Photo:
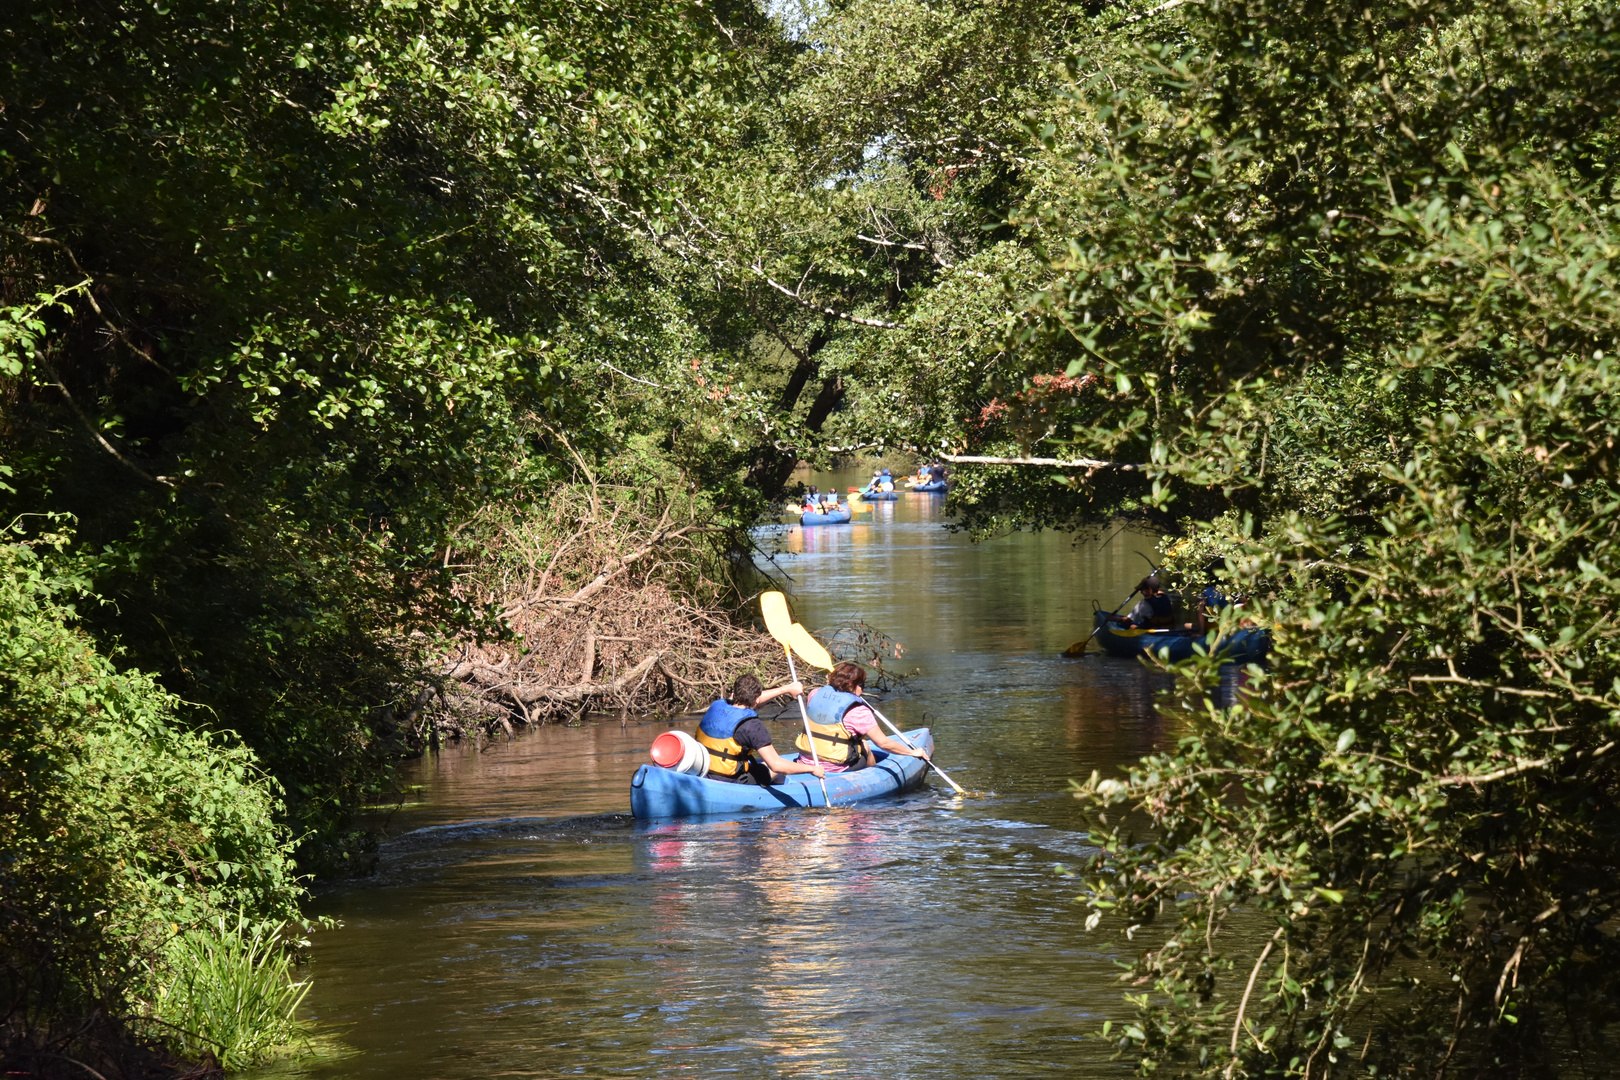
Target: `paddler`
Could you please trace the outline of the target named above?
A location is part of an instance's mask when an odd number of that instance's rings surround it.
[[[892,492],[894,488],[893,476],[888,468],[883,468],[878,477],[878,487],[880,491],[887,492]]]
[[[746,673],[736,680],[729,696],[711,703],[699,724],[695,738],[709,753],[708,779],[748,785],[764,786],[782,783],[789,774],[812,774],[819,778],[824,776],[823,770],[812,762],[787,761],[774,749],[772,737],[754,707],[782,695],[803,693],[803,686],[796,681],[766,691],[757,677]]]
[[[894,755],[928,758],[927,752],[884,735],[872,710],[862,701],[865,673],[863,667],[847,661],[837,664],[828,677],[828,684],[812,692],[806,703],[810,732],[814,736],[816,752],[828,774],[875,765],[871,744]],[[802,734],[795,740],[802,757],[809,757],[808,738]]]
[[[1174,601],[1162,588],[1157,578],[1151,575],[1141,582],[1136,589],[1142,597],[1128,615],[1119,620],[1126,626],[1136,628],[1166,628],[1172,626],[1174,613]]]

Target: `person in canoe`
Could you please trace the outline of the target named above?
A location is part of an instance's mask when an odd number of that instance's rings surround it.
[[[728,698],[719,699],[710,705],[699,724],[695,738],[709,753],[708,779],[733,783],[765,786],[782,783],[790,774],[811,774],[819,778],[825,775],[820,767],[809,761],[802,763],[783,759],[774,748],[772,736],[755,710],[755,706],[783,695],[804,693],[802,685],[796,681],[766,691],[756,676],[745,674],[737,679]]]
[[[866,672],[858,665],[846,661],[838,664],[828,676],[828,684],[812,692],[806,703],[810,732],[815,740],[815,752],[829,774],[865,767],[876,763],[869,746],[874,745],[894,755],[928,758],[928,753],[883,734],[874,713],[862,700]],[[807,735],[800,733],[795,744],[804,759],[811,753]]]
[[[1160,629],[1170,627],[1174,620],[1174,601],[1162,588],[1156,577],[1150,575],[1138,585],[1137,590],[1141,595],[1141,599],[1127,616],[1115,618],[1124,626],[1134,628]]]
[[[878,490],[885,492],[892,492],[894,489],[894,481],[889,469],[885,468],[880,471],[878,479]]]

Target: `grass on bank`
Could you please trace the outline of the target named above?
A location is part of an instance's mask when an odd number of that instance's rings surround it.
[[[222,916],[204,927],[177,935],[166,949],[167,970],[151,1003],[151,1016],[160,1037],[182,1055],[195,1060],[211,1053],[225,1069],[234,1071],[260,1064],[276,1054],[277,1049],[305,1039],[308,1033],[295,1014],[310,989],[310,981],[294,979],[295,959],[286,936],[286,923],[254,923],[239,915],[234,921]]]

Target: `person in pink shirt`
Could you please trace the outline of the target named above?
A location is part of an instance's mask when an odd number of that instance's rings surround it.
[[[810,732],[814,739],[815,751],[827,773],[831,773],[869,766],[876,763],[871,749],[873,745],[891,754],[927,758],[927,753],[883,734],[873,710],[862,701],[865,670],[855,663],[841,662],[830,673],[827,685],[812,692],[806,703]],[[795,742],[802,755],[810,755],[810,741],[802,733]]]

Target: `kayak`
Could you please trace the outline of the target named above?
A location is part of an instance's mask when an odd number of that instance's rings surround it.
[[[898,500],[900,494],[896,491],[880,492],[858,492],[859,497],[865,501],[891,501]]]
[[[712,780],[645,763],[638,768],[631,781],[631,808],[634,818],[644,820],[766,811],[827,805],[820,781],[807,774],[794,774],[785,784],[762,787]],[[873,767],[826,776],[826,791],[832,805],[840,806],[883,796],[901,794],[922,787],[927,767],[922,758],[892,755],[874,749],[877,762]],[[907,741],[932,751],[934,742],[927,727],[906,732]],[[787,754],[788,761],[796,759],[798,754]]]
[[[801,524],[806,526],[819,525],[831,525],[847,523],[851,520],[852,512],[846,508],[833,513],[804,513],[800,519]]]
[[[1178,662],[1192,657],[1197,646],[1209,649],[1208,635],[1192,630],[1126,628],[1109,622],[1109,612],[1094,612],[1095,640],[1109,656],[1134,658],[1149,654],[1165,662]],[[1268,632],[1258,628],[1243,628],[1219,640],[1213,650],[1223,663],[1249,663],[1263,661],[1270,645]]]
[[[942,493],[946,491],[948,487],[947,481],[943,480],[934,480],[926,483],[918,484],[914,484],[911,489],[913,492],[928,493]]]

